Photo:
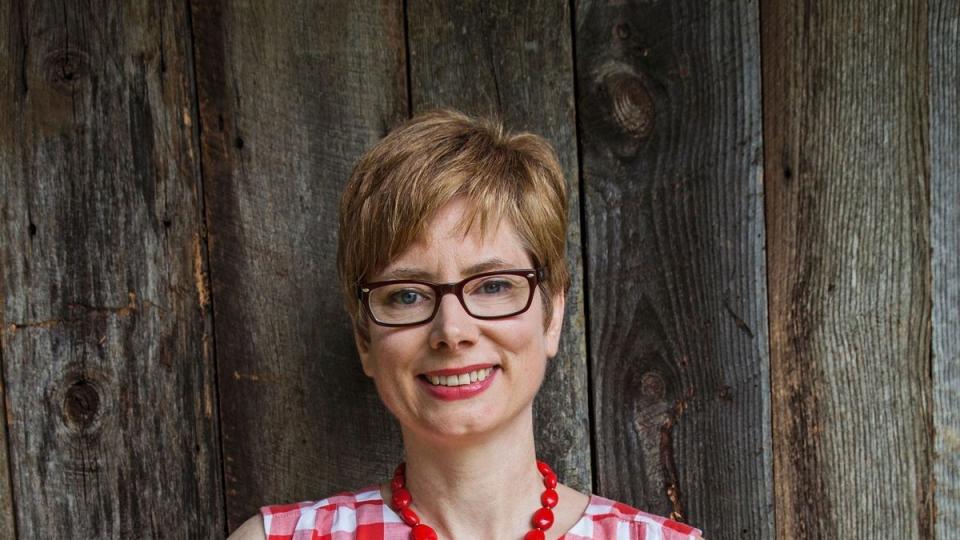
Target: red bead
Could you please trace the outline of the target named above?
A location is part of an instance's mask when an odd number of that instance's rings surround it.
[[[545,540],[545,536],[542,530],[533,529],[524,536],[524,540]]]
[[[412,497],[409,491],[405,488],[401,488],[401,489],[394,491],[392,495],[392,500],[395,507],[399,509],[406,508],[409,506],[412,501]]]
[[[405,474],[405,462],[401,462],[396,468],[394,473],[394,477],[398,477],[398,476],[402,478]]]
[[[552,473],[543,476],[543,485],[549,489],[553,489],[557,487],[558,481],[556,474]]]
[[[536,529],[545,530],[550,528],[554,522],[554,516],[552,510],[548,508],[539,508],[534,514],[532,520],[532,524]]]
[[[414,526],[411,532],[411,539],[416,540],[437,540],[437,534],[433,529],[426,525],[422,524],[417,524],[419,525]]]
[[[558,493],[553,489],[546,489],[541,495],[541,502],[543,507],[549,508],[553,508],[557,505],[558,501]]]
[[[418,516],[414,511],[409,508],[401,508],[398,513],[405,523],[412,527],[420,524],[420,520]]]
[[[392,492],[403,488],[405,483],[403,477],[395,477],[391,482],[391,486]]]
[[[542,461],[536,461],[538,470],[541,474],[545,476],[549,474],[554,474],[554,472],[549,465]]]

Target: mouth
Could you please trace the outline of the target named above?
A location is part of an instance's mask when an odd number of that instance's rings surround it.
[[[466,368],[458,369],[441,370],[418,375],[418,377],[433,386],[457,387],[464,386],[481,381],[485,380],[492,375],[493,371],[501,367],[497,365],[486,365],[482,366],[470,366]]]

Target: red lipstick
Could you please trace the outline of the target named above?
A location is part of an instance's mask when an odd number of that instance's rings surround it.
[[[486,367],[494,367],[488,376],[483,381],[479,380],[463,385],[455,386],[433,385],[424,375],[416,378],[419,385],[429,394],[438,399],[446,401],[453,401],[471,398],[483,392],[490,387],[500,370],[491,365],[486,365]],[[483,368],[475,368],[472,366],[466,370],[462,369],[446,370],[431,372],[435,376],[446,375],[444,376],[458,375],[462,372],[467,372]]]
[[[421,374],[427,377],[436,376],[452,376],[488,368],[494,367],[494,364],[477,364],[459,368],[445,369],[427,372]]]

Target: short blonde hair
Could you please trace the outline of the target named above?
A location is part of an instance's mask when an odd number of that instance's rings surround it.
[[[546,310],[545,318],[549,322],[553,295],[567,292],[570,280],[565,258],[567,200],[565,180],[554,151],[546,139],[531,133],[509,133],[498,120],[471,117],[453,110],[436,110],[417,115],[396,128],[361,157],[355,167],[342,194],[339,210],[338,270],[346,307],[360,336],[368,340],[366,316],[362,312],[356,289],[361,282],[385,268],[424,234],[427,225],[440,208],[457,197],[465,200],[468,210],[462,225],[466,232],[479,220],[481,234],[502,218],[509,219],[525,248],[537,264],[547,267],[547,277],[541,284]]]

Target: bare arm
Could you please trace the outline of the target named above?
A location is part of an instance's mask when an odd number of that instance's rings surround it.
[[[228,537],[228,540],[265,540],[266,538],[262,517],[258,514],[250,518],[245,522]]]

